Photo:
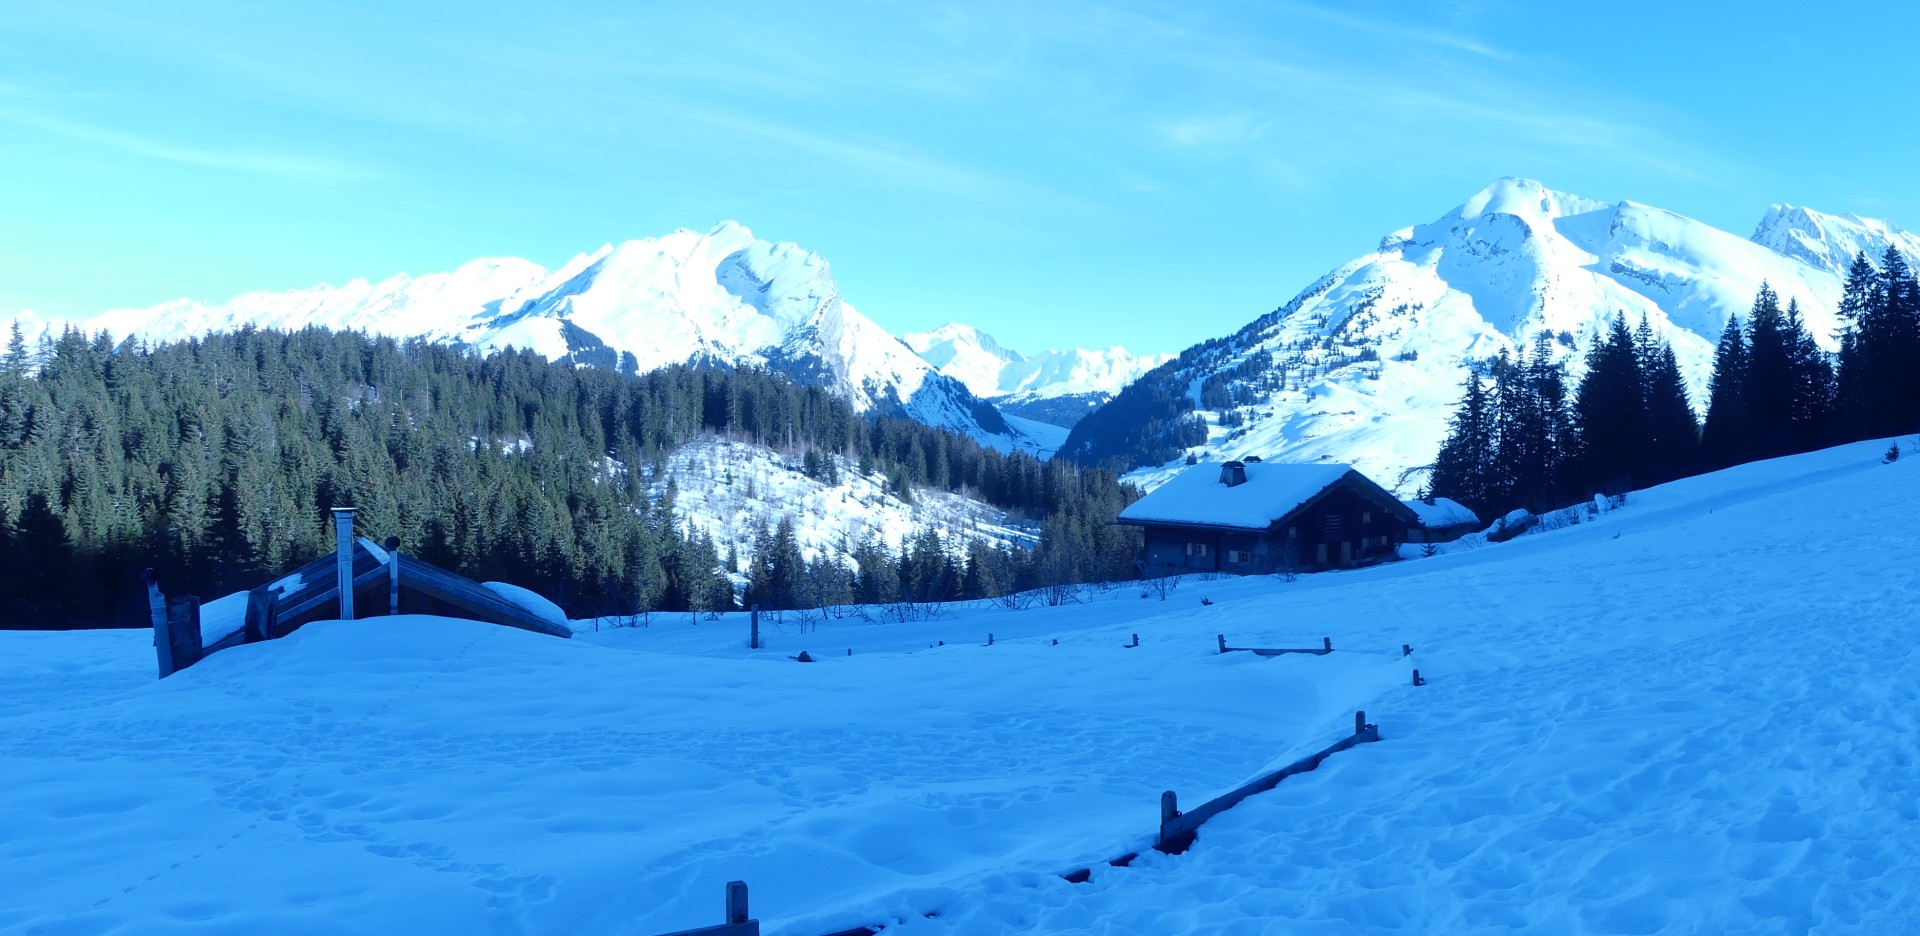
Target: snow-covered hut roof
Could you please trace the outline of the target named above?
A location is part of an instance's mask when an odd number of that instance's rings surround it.
[[[1419,518],[1424,528],[1435,529],[1458,526],[1476,526],[1480,523],[1477,515],[1467,507],[1449,498],[1437,497],[1429,501],[1421,499],[1403,501]]]
[[[1221,482],[1223,462],[1202,463],[1184,470],[1121,512],[1122,523],[1172,523],[1263,530],[1351,474],[1370,487],[1371,483],[1345,464],[1295,464],[1252,461],[1244,464],[1245,482],[1229,487]]]

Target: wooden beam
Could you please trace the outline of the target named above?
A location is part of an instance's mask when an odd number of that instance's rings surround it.
[[[408,556],[400,556],[402,584],[431,597],[476,613],[488,615],[485,620],[553,636],[571,638],[570,628],[552,624],[496,595],[482,586]]]
[[[198,662],[204,656],[201,641],[198,597],[186,596],[166,600],[166,633],[169,649],[169,661],[172,667],[171,672],[178,672]]]
[[[758,921],[751,919],[748,907],[748,887],[743,881],[731,881],[726,886],[725,895],[724,922],[718,925],[679,931],[662,936],[760,936],[760,927]]]
[[[1330,637],[1323,637],[1323,645],[1319,648],[1267,648],[1231,647],[1226,644],[1224,635],[1218,635],[1219,653],[1238,652],[1248,652],[1267,657],[1291,654],[1326,655],[1334,651]]]
[[[1329,756],[1361,744],[1379,740],[1378,726],[1365,722],[1364,711],[1356,714],[1357,731],[1330,746],[1268,774],[1263,775],[1208,802],[1185,812],[1175,811],[1171,818],[1166,817],[1173,795],[1171,791],[1162,794],[1162,820],[1155,849],[1170,854],[1181,854],[1196,840],[1198,828],[1208,820],[1253,795],[1273,789],[1287,777],[1314,770]]]
[[[176,671],[172,654],[172,642],[168,632],[168,618],[165,598],[158,587],[154,569],[148,568],[141,573],[148,597],[149,613],[157,662],[158,678],[163,679]]]

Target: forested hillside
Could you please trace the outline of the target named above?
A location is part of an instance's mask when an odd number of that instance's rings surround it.
[[[862,415],[831,394],[760,370],[672,367],[638,377],[556,363],[514,350],[483,357],[436,344],[314,330],[291,333],[248,330],[149,349],[72,331],[32,348],[16,331],[0,364],[0,616],[0,626],[78,627],[142,621],[138,570],[153,565],[166,591],[212,597],[250,586],[332,548],[325,518],[331,506],[356,505],[360,534],[400,537],[403,550],[477,578],[514,582],[548,594],[575,616],[724,607],[735,602],[725,561],[735,550],[687,530],[671,497],[648,497],[649,480],[669,451],[704,435],[720,434],[801,456],[835,453],[905,495],[917,486],[965,493],[1042,523],[1036,550],[957,550],[927,536],[900,555],[863,543],[858,571],[825,560],[796,564],[790,550],[756,563],[755,599],[801,607],[856,596],[880,600],[988,595],[1040,583],[1125,577],[1132,565],[1133,532],[1109,523],[1133,493],[1110,474],[984,449],[962,435],[903,419]]]
[[[1670,345],[1656,337],[1644,318],[1634,332],[1617,316],[1605,338],[1590,349],[1578,387],[1569,390],[1564,367],[1552,358],[1550,335],[1538,335],[1532,357],[1501,355],[1472,369],[1431,473],[1428,493],[1453,498],[1491,517],[1519,507],[1537,511],[1603,493],[1620,493],[1743,463],[1920,429],[1920,283],[1899,250],[1889,246],[1876,265],[1863,253],[1855,254],[1839,304],[1838,354],[1822,352],[1798,305],[1763,282],[1744,321],[1734,316],[1723,329],[1715,354],[1704,423],[1697,423]]]

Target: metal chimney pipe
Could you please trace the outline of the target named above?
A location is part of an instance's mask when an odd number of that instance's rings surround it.
[[[354,620],[353,595],[353,519],[356,509],[349,507],[332,509],[336,530],[339,603],[339,617],[343,620]]]

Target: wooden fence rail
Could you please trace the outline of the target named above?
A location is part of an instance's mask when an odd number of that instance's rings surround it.
[[[748,889],[745,882],[733,881],[726,884],[724,922],[716,925],[678,931],[661,936],[760,936],[760,926],[758,921],[751,919],[748,907]]]
[[[1379,726],[1368,722],[1364,711],[1355,712],[1355,728],[1353,733],[1324,748],[1274,771],[1262,775],[1187,812],[1178,810],[1176,793],[1164,791],[1160,798],[1160,821],[1154,849],[1167,854],[1182,854],[1197,841],[1199,828],[1209,820],[1254,795],[1274,789],[1286,778],[1317,769],[1330,756],[1361,744],[1380,741]],[[882,926],[861,926],[827,933],[821,936],[881,936]],[[1092,868],[1082,868],[1060,875],[1069,883],[1085,883],[1091,879]],[[1114,867],[1127,867],[1140,856],[1138,852],[1130,852],[1104,863]],[[726,930],[713,930],[714,934],[732,935]],[[706,929],[688,932],[705,936]],[[687,936],[683,934],[666,934],[670,936]]]
[[[1334,652],[1330,637],[1323,637],[1323,646],[1319,648],[1267,648],[1233,647],[1228,646],[1224,634],[1217,636],[1219,653],[1223,654],[1231,652],[1250,652],[1260,656],[1275,656],[1289,654],[1325,655]]]

